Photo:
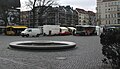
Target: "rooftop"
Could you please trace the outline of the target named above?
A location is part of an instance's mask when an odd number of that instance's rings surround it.
[[[103,0],[103,2],[114,1],[120,1],[118,0]]]

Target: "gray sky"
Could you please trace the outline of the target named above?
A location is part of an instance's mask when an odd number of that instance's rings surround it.
[[[96,12],[96,8],[95,10],[96,6],[96,0],[59,0],[58,3],[62,6],[70,5],[71,7],[75,8],[79,8],[84,9],[88,11],[88,10]],[[22,8],[23,12],[26,8],[23,6],[25,5],[25,1],[29,1],[27,0],[21,0]],[[24,7],[24,8],[23,9],[23,7]]]

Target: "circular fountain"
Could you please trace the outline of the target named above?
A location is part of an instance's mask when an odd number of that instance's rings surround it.
[[[75,48],[76,47],[76,43],[72,42],[64,41],[15,41],[17,42],[12,42],[8,45],[12,48],[22,49],[26,49],[39,50],[55,50],[64,49]]]

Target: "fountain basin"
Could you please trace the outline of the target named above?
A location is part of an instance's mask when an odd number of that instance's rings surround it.
[[[54,50],[63,49],[67,49],[76,47],[76,43],[72,42],[64,41],[15,41],[17,42],[12,42],[8,45],[12,48],[23,49],[32,49],[37,50],[35,49],[48,50]]]

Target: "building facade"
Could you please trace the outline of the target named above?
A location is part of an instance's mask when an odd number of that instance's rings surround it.
[[[22,11],[20,14],[20,23],[21,25],[25,25],[29,27],[30,27],[31,15],[30,17],[31,12],[29,11]]]
[[[86,11],[83,9],[76,8],[76,10],[78,14],[78,24],[81,25],[95,25],[95,21],[96,17],[94,12],[90,11]]]
[[[39,13],[39,7],[36,7],[35,14],[35,27],[39,26],[48,25],[56,25],[65,26],[69,26],[84,25],[95,25],[95,13],[91,11],[86,11],[83,9],[76,8],[75,11],[72,7],[68,6],[64,6],[54,7],[50,6],[46,8],[48,9],[41,15]],[[32,11],[27,12],[29,11],[25,12],[21,12],[21,23],[24,24],[26,24],[30,26],[28,27],[32,27],[33,20],[32,15],[33,17],[32,12]]]
[[[88,15],[89,15],[89,19],[88,24],[91,25],[97,25],[96,22],[96,13],[95,13],[92,11],[87,11]]]
[[[40,8],[36,8],[35,20],[35,24],[36,26],[49,25],[54,25],[69,26],[74,26],[78,24],[78,20],[77,13],[75,10],[72,10],[74,9],[69,6],[63,6],[55,7],[49,6],[51,7],[48,7],[44,14],[43,14],[41,18],[38,17],[41,15],[38,14],[39,10],[38,9]],[[32,14],[31,15],[32,17]]]
[[[105,25],[116,24],[120,24],[120,0],[97,0],[97,16],[98,24],[101,25]]]

